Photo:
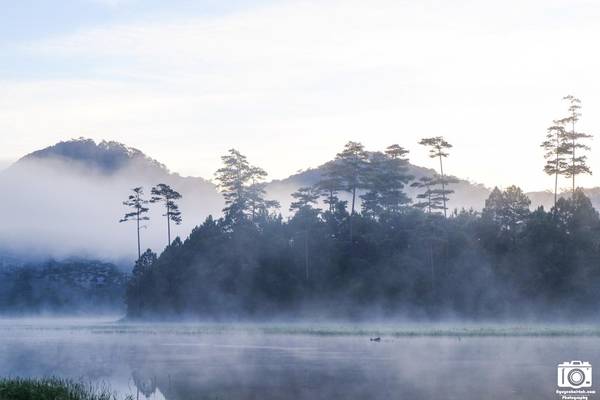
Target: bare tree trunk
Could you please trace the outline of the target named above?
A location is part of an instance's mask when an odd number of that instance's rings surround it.
[[[171,243],[170,234],[170,209],[168,203],[168,198],[167,201],[167,207],[166,205],[167,211],[167,218],[168,236],[168,245],[169,247]]]
[[[355,203],[356,191],[356,187],[353,187],[352,196],[352,202],[351,211],[351,215],[354,215],[355,209]]]
[[[140,212],[138,208],[137,213],[136,223],[137,225],[137,238],[138,256],[138,261],[141,257],[141,253],[140,236]]]
[[[444,212],[444,217],[447,218],[446,196],[445,189],[445,179],[443,169],[442,157],[441,152],[441,148],[440,151],[439,159],[440,163],[440,172],[441,176],[442,192],[442,196]]]
[[[572,144],[573,148],[572,153],[572,199],[574,199],[575,195],[575,143],[575,116],[573,116],[572,127]]]
[[[308,227],[305,231],[305,269],[306,279],[308,282],[309,278],[309,260],[308,241]]]
[[[554,197],[554,206],[556,209],[557,201],[557,194],[558,176],[558,172],[556,172],[555,175],[555,180]]]
[[[329,203],[329,210],[332,214],[334,210],[333,194],[333,190],[330,190]]]
[[[559,135],[557,130],[556,135],[556,150],[555,171],[555,177],[554,198],[554,206],[556,209],[557,201],[557,188],[558,184],[559,164],[559,145],[560,147],[559,139]]]
[[[431,192],[430,185],[427,185],[428,203],[428,214],[431,214]]]
[[[356,186],[354,186],[352,192],[352,202],[350,218],[350,241],[352,244],[353,240],[353,223],[355,206],[356,188]]]

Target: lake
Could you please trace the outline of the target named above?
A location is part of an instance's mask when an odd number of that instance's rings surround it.
[[[0,376],[38,377],[51,375],[106,383],[121,394],[131,394],[140,399],[196,400],[203,399],[539,399],[557,399],[557,363],[574,360],[588,361],[600,367],[600,330],[596,327],[433,324],[199,324],[123,324],[112,320],[0,319]],[[382,337],[379,342],[369,340],[376,336]]]

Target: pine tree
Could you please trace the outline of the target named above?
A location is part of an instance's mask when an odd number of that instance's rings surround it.
[[[384,213],[398,213],[403,205],[409,203],[410,200],[403,191],[404,186],[414,177],[407,174],[408,166],[408,161],[404,156],[409,152],[396,144],[388,147],[384,153],[377,152],[371,154],[364,176],[364,186],[368,191],[360,197],[363,201],[362,205],[363,211],[367,214],[378,216]]]
[[[177,225],[179,225],[182,221],[182,216],[178,204],[174,201],[182,198],[181,194],[176,191],[168,185],[160,182],[157,186],[153,187],[151,193],[153,197],[149,202],[155,203],[159,202],[164,203],[166,210],[165,214],[163,214],[167,219],[168,246],[171,245],[171,221]]]
[[[413,204],[414,207],[420,208],[426,210],[427,213],[431,214],[433,210],[438,208],[438,204],[441,209],[442,207],[441,203],[442,199],[437,197],[433,192],[434,178],[426,176],[422,176],[419,180],[412,183],[411,187],[422,189],[426,189],[421,193],[417,194],[416,198],[421,201]]]
[[[267,214],[271,208],[279,208],[279,202],[265,199],[265,185],[264,180],[268,174],[262,168],[250,165],[246,157],[238,151],[234,149],[230,149],[227,155],[220,157],[225,165],[215,173],[218,182],[220,190],[225,199],[226,206],[223,210],[228,220],[233,222],[245,219],[249,216],[253,221],[258,214]]]
[[[546,140],[540,145],[545,151],[544,157],[547,160],[544,169],[545,173],[549,175],[554,175],[554,207],[556,207],[558,192],[558,176],[566,174],[567,164],[566,158],[569,154],[567,133],[563,125],[558,121],[554,121],[554,124],[547,129]]]
[[[351,210],[350,214],[353,215],[355,211],[356,195],[358,190],[364,187],[364,175],[368,164],[368,155],[361,143],[349,141],[341,152],[336,155],[336,161],[338,161],[339,168],[335,168],[339,177],[342,181],[347,191],[352,194]]]
[[[143,278],[150,272],[153,264],[157,261],[157,255],[148,248],[138,259],[135,263],[132,273],[131,279],[129,280],[126,291],[126,297],[125,302],[127,306],[127,314],[130,316],[140,316],[145,307],[144,300],[145,291]]]
[[[226,215],[235,219],[244,217],[244,213],[248,206],[247,183],[249,179],[250,171],[251,167],[247,160],[247,158],[238,151],[234,149],[230,149],[227,155],[221,157],[224,166],[216,171],[216,178],[219,182],[220,189],[225,201],[226,206],[223,210]]]
[[[268,174],[261,167],[251,166],[248,172],[248,177],[249,185],[247,189],[248,198],[248,202],[250,210],[251,220],[254,221],[257,213],[266,211],[267,208],[271,208],[273,207],[268,207],[264,197],[266,193],[264,180]]]
[[[325,167],[325,173],[315,186],[315,190],[319,192],[320,196],[324,198],[324,203],[328,205],[328,211],[332,214],[335,210],[335,204],[339,201],[338,192],[343,189],[343,183],[339,173],[337,172],[336,168],[338,168],[337,163],[334,161],[326,164]]]
[[[353,219],[355,212],[356,199],[358,190],[364,188],[364,182],[365,174],[368,163],[368,155],[361,143],[350,141],[345,146],[342,152],[336,154],[336,166],[333,171],[342,183],[344,189],[352,195],[350,216],[349,220],[350,230],[350,241],[353,242]]]
[[[143,198],[143,187],[136,187],[132,189],[133,193],[128,196],[127,200],[123,202],[123,204],[133,210],[125,214],[123,218],[119,222],[135,221],[136,223],[137,240],[138,258],[139,259],[141,255],[140,229],[145,228],[139,223],[149,220],[149,216],[144,215],[150,210],[146,205],[149,201]]]
[[[301,210],[308,209],[312,209],[312,206],[317,204],[320,196],[318,192],[312,187],[302,187],[295,192],[290,195],[296,200],[291,203],[289,210],[297,212]]]
[[[515,232],[518,226],[523,225],[530,212],[529,207],[531,203],[530,199],[525,195],[519,187],[513,185],[502,191],[495,187],[485,202],[485,206],[482,212],[482,217],[495,222],[499,226],[502,231],[510,231]]]
[[[445,158],[450,154],[446,151],[453,146],[442,137],[438,135],[438,137],[425,138],[420,141],[419,144],[429,147],[429,152],[430,158],[438,158],[440,167],[440,178],[439,182],[441,186],[441,190],[443,206],[444,216],[447,217],[447,193],[445,188],[448,183],[444,174],[443,165],[443,158]]]
[[[415,188],[424,189],[424,191],[416,195],[416,197],[419,201],[412,206],[423,209],[430,214],[435,213],[439,210],[445,210],[444,199],[450,194],[454,193],[454,190],[444,189],[437,189],[436,186],[441,185],[442,179],[436,175],[432,177],[426,176],[421,177],[418,181],[413,182],[410,186]],[[450,177],[451,178],[445,177],[445,183],[458,183],[457,179]]]
[[[569,153],[570,157],[570,161],[563,172],[565,176],[572,179],[572,197],[575,196],[576,184],[576,176],[582,174],[592,174],[591,170],[587,164],[587,156],[579,153],[589,151],[590,147],[582,143],[582,140],[592,138],[593,136],[585,133],[576,131],[576,123],[579,121],[581,105],[581,100],[569,94],[562,99],[567,100],[569,104],[568,111],[570,115],[557,122],[565,128],[565,146],[564,151]]]
[[[295,211],[294,219],[300,220],[303,226],[304,248],[305,276],[306,280],[309,280],[310,262],[309,245],[310,229],[310,225],[318,215],[320,210],[313,207],[313,205],[316,205],[320,196],[317,190],[311,187],[302,187],[290,195],[296,200],[290,204],[290,211]]]

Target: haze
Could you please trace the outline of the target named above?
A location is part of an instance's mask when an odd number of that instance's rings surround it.
[[[367,148],[380,148],[397,142],[411,150],[410,159],[417,165],[434,166],[416,140],[424,136],[443,135],[455,146],[447,167],[449,173],[489,185],[519,184],[526,190],[551,189],[553,182],[542,172],[543,158],[539,145],[551,120],[564,115],[563,95],[573,93],[583,100],[582,130],[598,134],[600,130],[597,70],[600,59],[596,51],[600,3],[585,0],[475,1],[284,1],[237,1],[224,3],[213,1],[70,0],[57,5],[39,0],[2,5],[0,15],[0,138],[0,159],[14,160],[29,152],[71,137],[116,140],[141,149],[179,173],[211,178],[227,148],[235,146],[264,167],[272,178],[284,178],[297,170],[324,163],[350,139],[363,142]],[[595,186],[594,177],[581,177],[581,186]],[[600,157],[591,157],[591,170],[600,168]]]

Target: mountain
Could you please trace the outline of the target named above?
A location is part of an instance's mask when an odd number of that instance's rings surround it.
[[[183,224],[173,227],[173,235],[185,237],[210,214],[220,216],[224,203],[214,183],[200,177],[184,177],[170,171],[165,165],[136,149],[114,141],[96,142],[90,139],[80,138],[62,142],[28,154],[0,173],[0,183],[5,194],[0,212],[0,265],[39,261],[52,257],[59,259],[74,256],[108,260],[129,269],[137,251],[135,225],[131,223],[118,223],[127,210],[122,204],[134,186],[143,186],[147,196],[152,186],[166,182],[183,195],[179,203],[183,216]],[[314,185],[325,172],[327,163],[266,184],[267,197],[280,201],[283,216],[289,215],[290,194],[300,187]],[[456,192],[450,196],[449,209],[473,208],[480,211],[491,190],[482,185],[459,179],[458,183],[449,186]],[[158,205],[152,205],[146,228],[141,231],[142,246],[160,252],[166,244],[166,222]],[[528,192],[532,200],[532,208],[540,205],[551,206],[554,198],[550,192]],[[433,170],[410,164],[408,173],[418,178],[434,174]],[[585,190],[596,206],[600,206],[600,188]],[[417,195],[413,188],[406,187],[408,194],[413,198]],[[349,194],[342,193],[341,197],[348,200]]]
[[[149,172],[168,174],[169,172],[166,166],[147,156],[139,150],[134,148],[128,147],[121,143],[112,141],[102,141],[96,144],[94,140],[83,138],[61,142],[54,145],[31,153],[23,157],[14,164],[14,168],[33,161],[52,160],[59,160],[76,167],[83,167],[106,174],[113,174],[118,172],[123,169],[135,164]]]
[[[529,192],[525,194],[531,199],[532,208],[542,206],[548,211],[554,204],[554,193],[551,191],[539,191],[535,192]],[[591,200],[593,207],[600,211],[600,187],[595,187],[593,188],[583,188],[583,191],[587,197]],[[571,198],[571,191],[566,191],[558,194],[559,198]]]
[[[172,228],[173,235],[187,236],[193,227],[199,224],[210,214],[218,215],[223,207],[223,201],[214,184],[200,177],[184,177],[169,171],[167,167],[136,149],[128,147],[120,143],[104,141],[97,143],[90,139],[81,138],[62,142],[24,156],[8,168],[0,172],[0,183],[5,194],[0,215],[3,222],[0,227],[0,266],[7,257],[13,265],[15,259],[38,262],[50,257],[61,259],[72,256],[94,258],[110,261],[129,269],[137,251],[135,223],[118,223],[127,210],[122,204],[134,186],[143,186],[148,197],[152,186],[161,183],[169,184],[181,193],[183,197],[179,202],[183,217],[183,224]],[[161,251],[166,244],[166,221],[163,216],[164,211],[154,204],[149,215],[151,219],[141,233],[143,247]]]
[[[321,179],[327,170],[327,163],[315,168],[309,169],[290,176],[284,179],[271,181],[266,188],[269,197],[280,201],[283,210],[287,211],[291,202],[290,194],[300,187],[313,185]],[[483,185],[474,183],[457,178],[459,183],[450,185],[450,189],[456,191],[450,197],[448,206],[451,210],[456,208],[460,210],[461,208],[479,210],[483,207],[485,200],[489,196],[490,190]],[[432,176],[437,172],[433,170],[411,164],[409,164],[407,173],[418,179],[424,176]],[[410,197],[415,199],[419,191],[408,186],[404,189]],[[347,200],[351,198],[349,194],[340,193],[340,198]],[[357,207],[360,208],[360,198],[359,202]]]

